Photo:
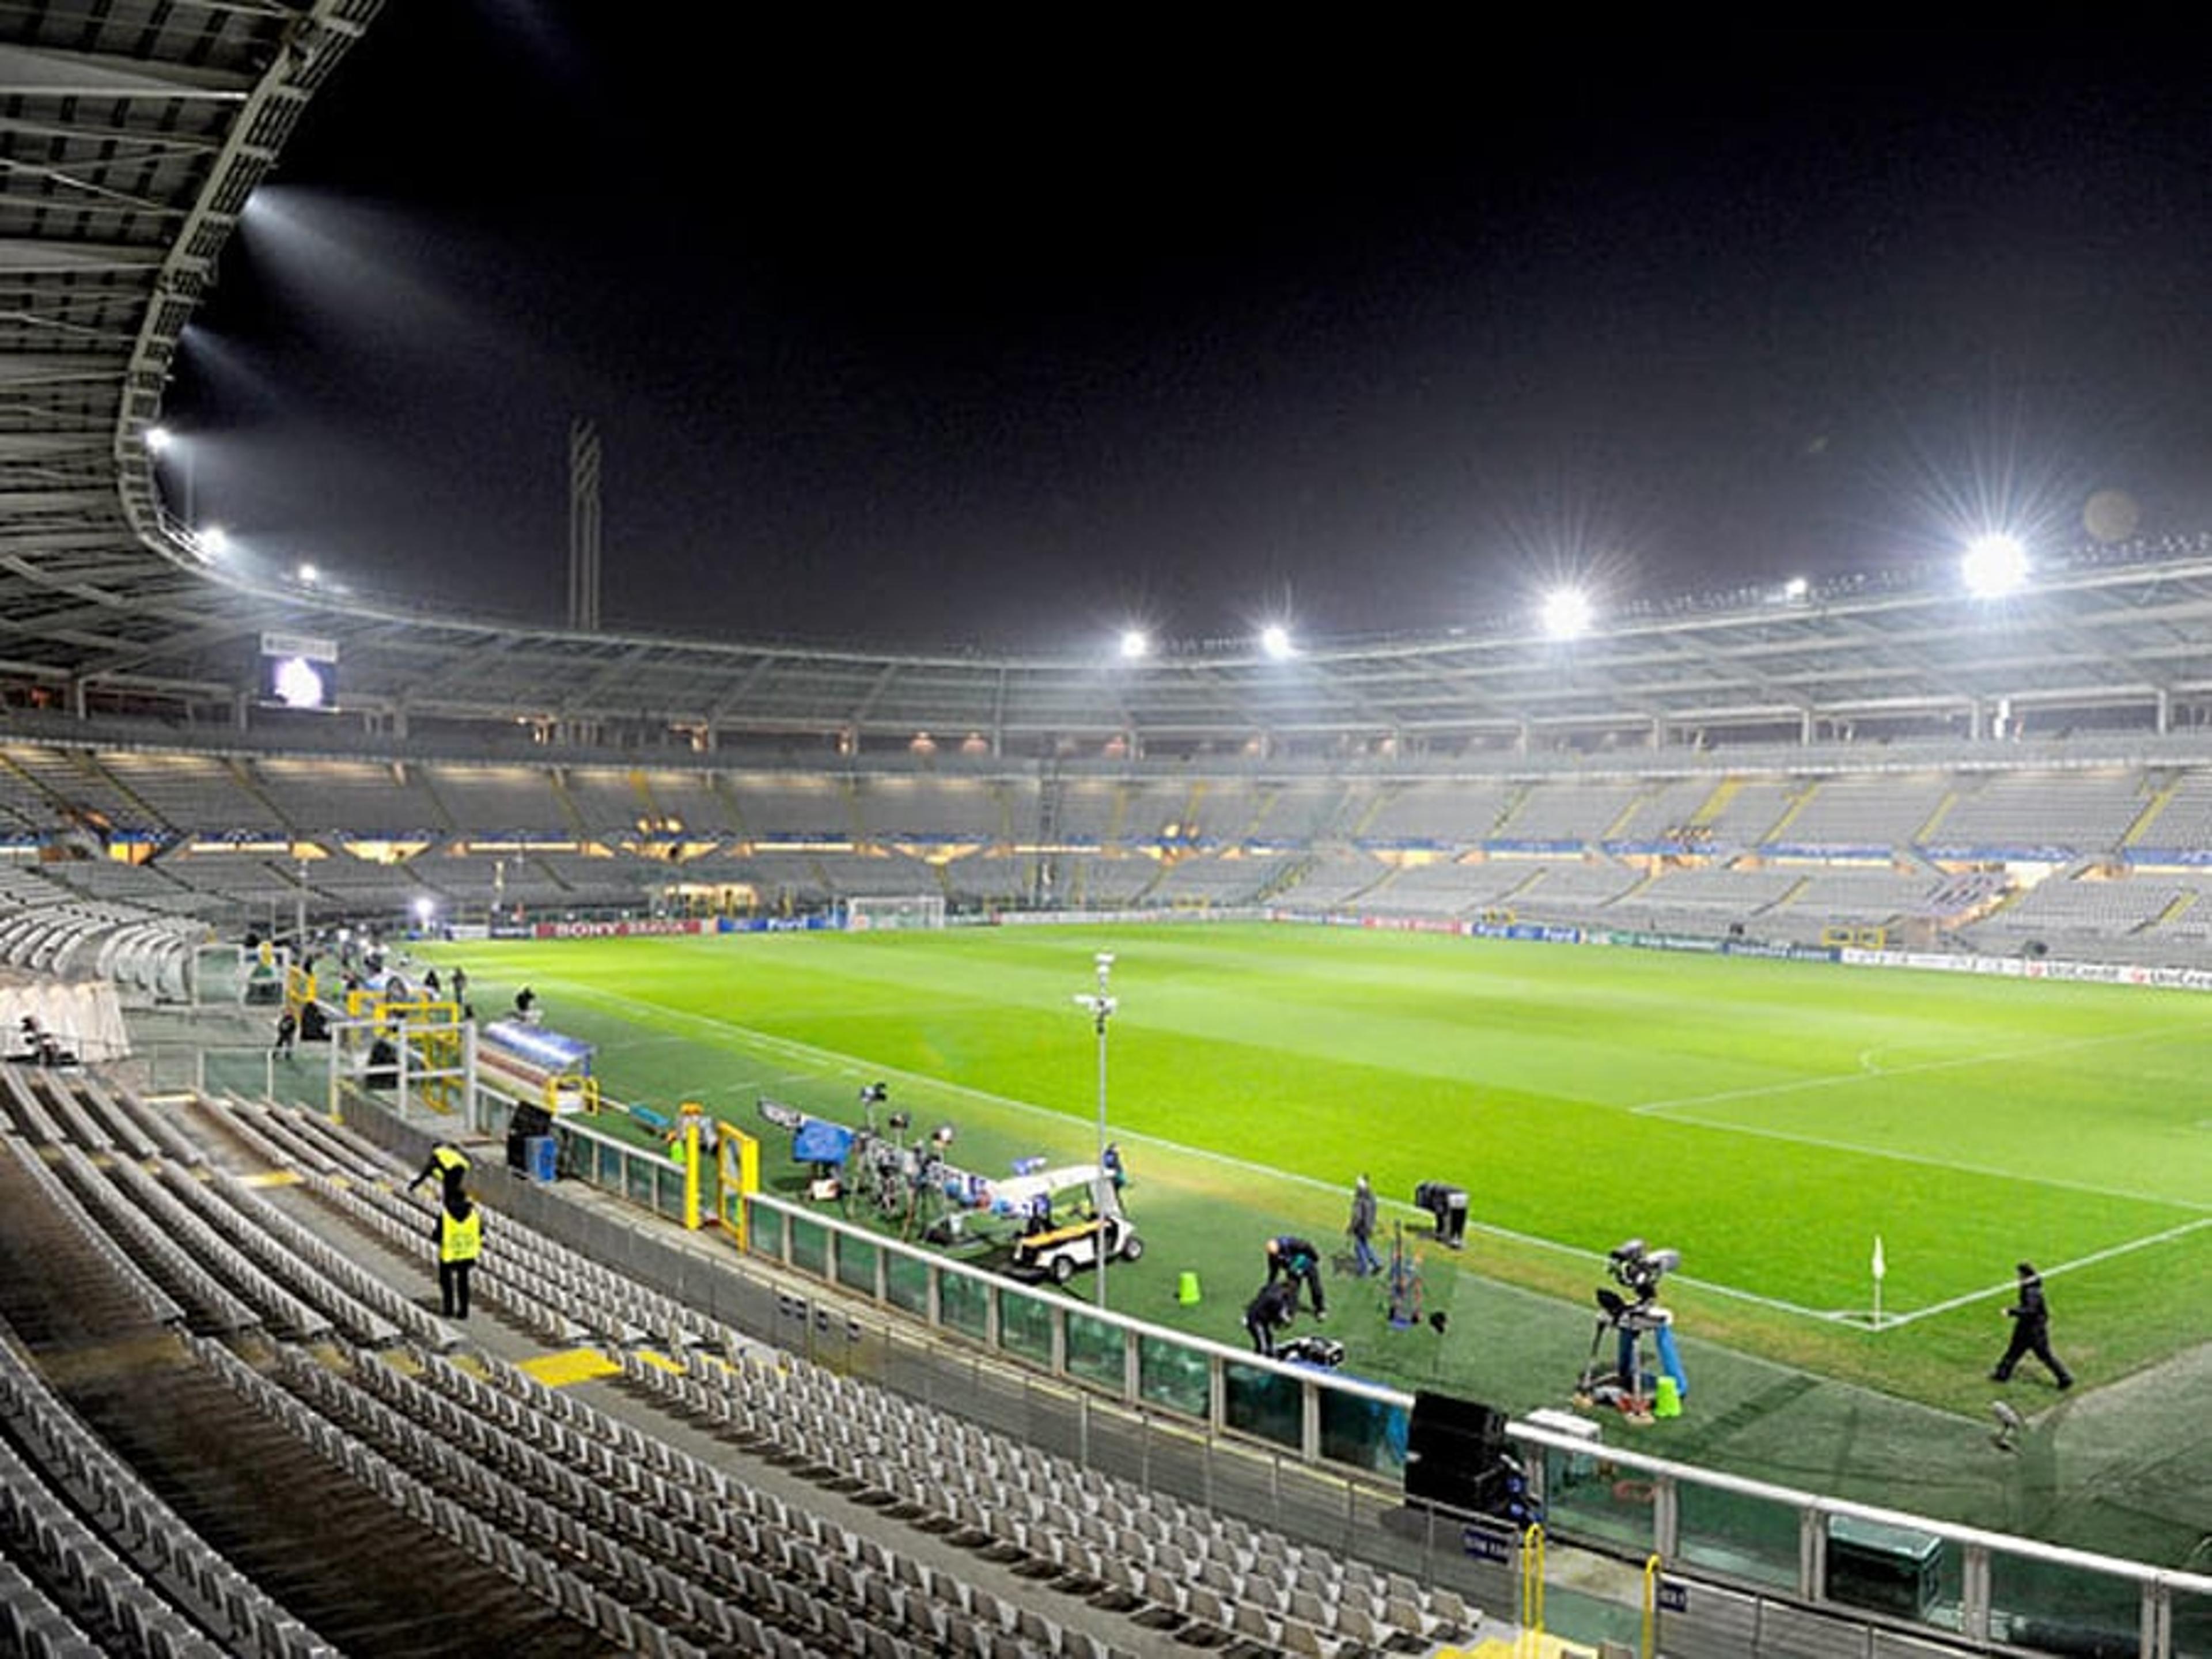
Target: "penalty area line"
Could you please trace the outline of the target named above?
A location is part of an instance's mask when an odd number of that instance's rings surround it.
[[[847,1075],[894,1079],[1050,1121],[1063,1128],[1085,1127],[1080,1119],[1043,1105],[760,1031],[730,1020],[668,1008],[598,988],[545,980],[580,1000],[690,1023],[741,1045],[750,1045],[793,1059],[813,1060],[821,1068]],[[1285,1182],[1313,1191],[1343,1195],[1344,1185],[1216,1151],[1138,1132],[1116,1130],[1115,1137],[1143,1146],[1204,1161],[1239,1172]],[[1830,1323],[1838,1316],[1833,1313],[1679,1273],[1671,1275],[1677,1283],[1733,1300],[1802,1318]],[[1601,1253],[1469,1218],[1468,1228],[1493,1238],[1601,1265]],[[1382,1206],[1401,1215],[1425,1218],[1429,1213],[1404,1200],[1381,1199]],[[785,1074],[793,1077],[819,1075],[816,1073]]]

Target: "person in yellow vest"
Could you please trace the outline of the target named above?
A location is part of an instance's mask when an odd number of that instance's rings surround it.
[[[467,1193],[465,1182],[458,1175],[447,1177],[434,1235],[439,1249],[439,1282],[445,1317],[465,1321],[468,1318],[470,1270],[482,1252],[482,1214]]]
[[[459,1147],[449,1142],[441,1141],[434,1143],[422,1166],[408,1185],[407,1190],[411,1194],[426,1180],[436,1177],[443,1186],[457,1178],[465,1180],[471,1167],[470,1158]]]

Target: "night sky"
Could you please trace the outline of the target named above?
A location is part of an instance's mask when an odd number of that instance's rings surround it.
[[[1578,575],[1613,601],[1948,556],[1965,533],[2002,523],[2048,547],[2100,532],[2198,531],[2212,517],[2212,109],[2194,48],[2169,42],[1816,37],[1490,38],[1385,21],[1345,39],[1258,13],[1242,36],[1110,12],[886,33],[860,13],[811,34],[771,32],[760,9],[494,0],[395,0],[319,97],[227,256],[221,287],[189,334],[167,413],[193,439],[193,508],[267,562],[307,558],[356,587],[540,623],[563,615],[568,420],[594,417],[605,444],[606,625],[698,635],[1062,652],[1091,648],[1134,620],[1171,639],[1226,639],[1281,615],[1306,639],[1448,626],[1526,605],[1550,580]]]

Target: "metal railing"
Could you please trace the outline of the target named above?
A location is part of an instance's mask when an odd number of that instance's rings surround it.
[[[1402,1474],[1413,1396],[1395,1389],[1273,1360],[1027,1285],[770,1196],[749,1200],[748,1249],[793,1274],[914,1322],[951,1344],[861,1332],[800,1302],[778,1307],[779,1339],[811,1356],[869,1374],[960,1415],[983,1415],[1083,1461],[1356,1553],[1398,1562],[1497,1604],[1510,1598],[1524,1545],[1498,1522],[1442,1508],[1407,1510],[1390,1492]],[[1731,1651],[1791,1608],[1973,1648],[2140,1655],[2144,1659],[2212,1655],[2212,1579],[1760,1482],[1516,1422],[1508,1425],[1554,1538],[1636,1564],[1658,1557],[1655,1624],[1670,1654]],[[665,1156],[562,1119],[563,1170],[672,1219],[681,1216],[684,1172]],[[983,1356],[1012,1359],[1042,1380],[1012,1391]],[[1265,1454],[1244,1468],[1219,1453],[1225,1438]],[[1301,1489],[1285,1472],[1300,1464],[1319,1480]]]

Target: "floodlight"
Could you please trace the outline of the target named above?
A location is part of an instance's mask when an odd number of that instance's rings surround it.
[[[220,525],[212,525],[199,529],[193,533],[193,541],[198,551],[206,558],[220,559],[228,552],[230,544],[228,532]]]
[[[1120,641],[1120,654],[1124,659],[1133,660],[1146,657],[1151,650],[1151,641],[1147,634],[1140,629],[1130,628],[1122,633]]]
[[[1264,628],[1260,636],[1261,647],[1267,656],[1276,660],[1285,660],[1293,654],[1293,646],[1288,629],[1280,623],[1271,623]]]
[[[435,912],[435,901],[428,896],[416,897],[413,903],[414,912],[419,922],[427,925]]]
[[[311,562],[303,562],[296,568],[296,579],[301,585],[313,586],[319,581],[320,574],[317,566]]]
[[[1806,577],[1801,575],[1790,578],[1785,584],[1784,591],[1785,599],[1792,602],[1801,601],[1807,598],[1809,591],[1809,582]]]
[[[1587,631],[1592,621],[1593,609],[1589,598],[1579,588],[1562,587],[1547,594],[1539,611],[1541,624],[1547,635],[1556,640],[1573,640]]]
[[[149,451],[157,455],[167,450],[174,441],[174,433],[166,426],[156,424],[147,428],[144,434],[144,441]]]
[[[1976,598],[1989,599],[2002,598],[2021,588],[2028,578],[2029,568],[2026,549],[2016,538],[2002,532],[1982,536],[1969,545],[1961,559],[1961,576],[1968,590]]]

